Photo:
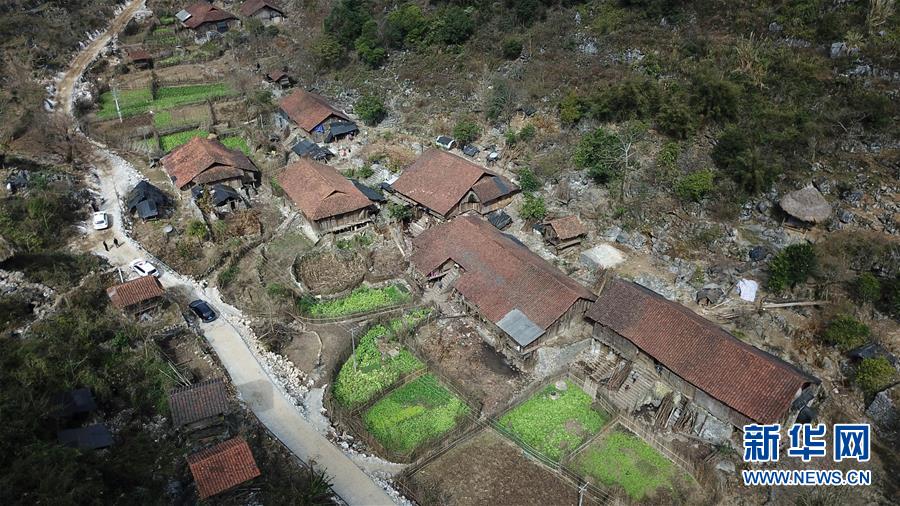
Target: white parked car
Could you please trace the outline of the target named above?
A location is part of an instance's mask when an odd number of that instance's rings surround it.
[[[109,217],[107,213],[101,211],[93,213],[93,218],[92,220],[94,230],[104,230],[110,226]]]
[[[142,276],[153,275],[151,276],[159,277],[161,274],[152,264],[147,261],[143,259],[138,259],[133,261],[130,265],[133,271]]]

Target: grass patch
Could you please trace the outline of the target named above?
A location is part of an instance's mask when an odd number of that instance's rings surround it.
[[[607,414],[598,412],[591,408],[592,400],[584,391],[567,380],[567,390],[560,391],[552,384],[514,409],[502,416],[500,420],[501,425],[552,460],[559,461],[567,452],[571,452],[590,436],[598,432],[609,419]],[[551,397],[554,393],[558,396],[554,401]]]
[[[209,135],[208,131],[196,129],[198,130],[189,130],[166,135],[160,137],[162,148],[166,153],[186,143],[195,137],[201,137],[205,138]]]
[[[443,387],[433,375],[427,374],[397,389],[374,405],[364,414],[364,421],[368,430],[388,450],[403,454],[410,452],[427,442],[438,438],[452,429],[460,417],[468,413],[469,409],[460,399]]]
[[[394,340],[398,332],[413,325],[428,315],[430,311],[426,309],[416,311],[400,319],[396,319],[385,325],[378,325],[371,328],[360,338],[355,351],[355,364],[353,356],[344,363],[334,383],[334,395],[338,402],[348,408],[359,406],[369,401],[379,392],[388,387],[406,375],[423,368],[424,364],[417,359],[405,348],[401,347],[396,357],[383,357],[378,345],[379,339]]]
[[[217,84],[210,84],[170,87],[161,87],[158,91],[156,99],[152,97],[149,89],[127,90],[119,90],[118,95],[119,106],[123,117],[128,117],[146,113],[151,110],[157,112],[189,104],[202,102],[208,99],[217,98],[231,95],[235,92],[222,82]],[[115,100],[111,91],[100,94],[100,109],[97,114],[98,119],[111,119],[117,117]]]
[[[355,289],[347,296],[332,300],[322,301],[317,301],[313,298],[306,297],[298,300],[298,307],[302,312],[311,316],[326,317],[337,317],[361,313],[408,302],[411,298],[411,294],[398,285],[390,285],[382,288],[371,288],[363,287]]]
[[[682,476],[674,464],[659,453],[641,439],[633,434],[617,430],[601,440],[591,444],[574,459],[573,466],[579,472],[608,487],[621,487],[632,500],[639,501],[654,494],[661,489],[674,491],[673,482]]]
[[[225,137],[220,140],[222,144],[230,149],[235,149],[239,150],[249,157],[250,153],[250,149],[245,139],[241,137],[237,136],[228,136],[230,137]]]

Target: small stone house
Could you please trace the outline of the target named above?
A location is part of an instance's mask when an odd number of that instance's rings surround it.
[[[479,216],[466,215],[435,226],[425,231],[413,240],[413,252],[410,260],[415,278],[421,286],[445,291],[461,302],[470,312],[495,331],[498,338],[492,345],[515,366],[524,369],[533,364],[533,357],[537,349],[576,326],[582,326],[584,314],[596,297],[587,289],[513,238],[503,233]]]
[[[158,307],[165,297],[165,291],[157,278],[153,276],[144,276],[107,288],[107,294],[112,304],[119,309],[136,316]]]
[[[142,48],[126,48],[127,61],[137,69],[149,69],[153,67],[153,57],[148,51]]]
[[[285,14],[283,8],[277,3],[271,0],[247,0],[241,6],[238,11],[240,15],[246,18],[252,18],[257,19],[265,25],[272,24],[280,24],[285,18]]]
[[[306,220],[317,234],[336,233],[360,229],[369,225],[377,209],[373,202],[368,198],[349,180],[332,168],[307,158],[302,158],[287,166],[277,178],[279,184],[285,193],[301,212]]]
[[[581,220],[575,215],[571,215],[546,221],[541,227],[541,233],[544,239],[549,245],[553,246],[558,254],[569,248],[581,244],[588,232],[587,228]]]
[[[439,219],[444,220],[469,212],[485,215],[508,205],[519,188],[507,179],[464,158],[439,149],[428,149],[390,185],[390,190],[398,201],[416,208],[418,216],[427,213]]]
[[[596,349],[593,362],[586,365],[586,371],[600,392],[623,411],[632,412],[657,404],[656,420],[660,427],[680,427],[701,436],[707,425],[716,425],[716,420],[737,428],[750,423],[792,423],[815,396],[820,380],[777,357],[744,342],[685,307],[632,282],[616,278],[608,281],[586,316],[592,323]],[[667,393],[652,401],[661,392]]]

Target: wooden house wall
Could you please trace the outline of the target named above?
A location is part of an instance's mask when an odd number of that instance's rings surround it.
[[[318,233],[326,233],[346,228],[365,223],[371,220],[372,208],[365,208],[360,210],[313,221],[308,219]]]

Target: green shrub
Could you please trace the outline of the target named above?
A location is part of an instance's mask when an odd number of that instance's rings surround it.
[[[777,167],[765,160],[760,150],[764,149],[748,135],[748,131],[744,128],[736,125],[729,125],[720,135],[711,153],[712,158],[716,165],[720,169],[739,185],[746,192],[753,194],[763,191],[770,187],[778,171]]]
[[[519,211],[522,218],[526,220],[542,220],[547,214],[546,204],[543,198],[532,194],[525,194]]]
[[[592,117],[602,121],[623,121],[648,118],[655,114],[659,107],[659,93],[657,83],[653,80],[642,78],[631,78],[618,82],[594,94],[590,99],[590,112]]]
[[[394,48],[411,48],[423,45],[426,41],[430,23],[418,5],[410,3],[391,11],[386,17],[382,35],[387,45]]]
[[[412,209],[408,206],[400,204],[394,203],[389,203],[388,206],[389,215],[392,219],[396,221],[401,222],[409,221],[412,217]]]
[[[266,287],[266,293],[270,298],[275,299],[281,299],[286,297],[291,294],[290,290],[283,285],[279,283],[269,283]]]
[[[375,19],[369,19],[364,25],[361,34],[355,41],[354,46],[361,61],[366,64],[369,68],[377,68],[387,59],[387,52],[381,45],[378,33],[378,27]]]
[[[855,379],[856,384],[869,396],[873,395],[887,387],[894,381],[896,375],[896,371],[887,358],[883,356],[864,359],[857,367]]]
[[[506,147],[507,146],[511,147],[516,145],[518,141],[518,137],[516,132],[510,128],[504,133]]]
[[[188,225],[186,232],[188,236],[194,237],[198,239],[205,240],[207,236],[208,232],[207,228],[204,222],[199,220],[192,220]]]
[[[839,315],[832,320],[827,326],[822,335],[822,339],[829,344],[837,347],[844,351],[847,351],[867,343],[871,336],[871,332],[868,326],[860,322],[848,315]]]
[[[797,285],[806,281],[816,268],[817,261],[813,245],[806,243],[789,245],[778,253],[771,261],[769,265],[769,271],[768,288],[774,292],[779,293],[789,288],[793,288]]]
[[[476,140],[481,135],[481,129],[479,125],[473,121],[464,119],[457,122],[453,129],[453,135],[457,141],[462,146],[466,145]]]
[[[227,287],[230,283],[234,281],[239,272],[237,265],[233,265],[219,272],[217,278],[218,286],[222,288]]]
[[[620,168],[620,150],[621,142],[617,136],[601,128],[599,128],[583,136],[576,149],[574,158],[577,166],[588,171],[589,175],[598,183],[605,184],[618,175]]]
[[[578,94],[573,91],[566,95],[559,104],[560,121],[564,124],[569,125],[573,125],[579,122],[583,116],[586,110],[586,105],[583,99]]]
[[[375,125],[379,123],[386,117],[387,113],[385,106],[381,98],[376,96],[367,94],[362,96],[355,104],[355,111],[366,124],[371,125]]]
[[[696,116],[684,99],[679,96],[673,96],[661,107],[656,119],[657,126],[665,133],[676,139],[685,139],[697,130],[697,120]]]
[[[321,68],[337,68],[342,64],[345,54],[345,49],[336,38],[329,35],[322,35],[312,43],[312,53],[317,64]]]
[[[497,120],[508,113],[512,102],[512,91],[505,80],[499,79],[494,81],[487,99],[487,105],[485,113],[488,120]]]
[[[466,11],[460,7],[455,5],[451,5],[440,10],[432,21],[431,32],[433,40],[446,45],[455,44],[461,44],[467,40],[474,32],[475,26],[474,22]]]
[[[519,180],[519,187],[523,192],[530,193],[537,191],[541,188],[541,182],[530,168],[525,167],[517,171],[517,173]]]
[[[675,193],[680,200],[699,202],[708,194],[713,190],[714,172],[708,169],[704,169],[687,175],[680,178],[676,181],[675,188]]]
[[[521,54],[523,47],[521,39],[517,37],[506,37],[502,43],[502,51],[503,57],[509,60],[517,59]]]
[[[341,45],[347,48],[351,47],[362,33],[367,22],[372,21],[371,6],[366,0],[338,0],[333,6],[324,22],[324,30]]]
[[[690,96],[689,100],[695,111],[707,118],[717,121],[721,121],[734,118],[737,114],[738,103],[740,96],[740,87],[709,68],[705,68],[691,76]]]
[[[518,134],[518,139],[525,142],[532,140],[536,134],[536,128],[533,124],[529,123],[522,127]]]
[[[855,300],[862,303],[873,303],[879,300],[881,296],[881,284],[877,277],[867,272],[860,275],[853,284],[852,289],[852,293]]]
[[[681,147],[679,143],[675,142],[668,142],[663,145],[657,156],[657,162],[658,166],[667,170],[668,171],[673,171],[676,167],[677,161],[681,151]]]

